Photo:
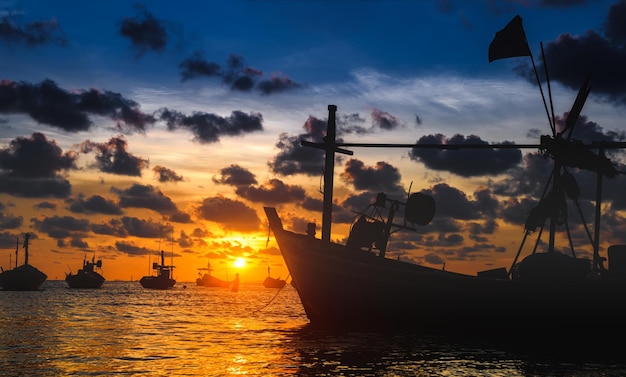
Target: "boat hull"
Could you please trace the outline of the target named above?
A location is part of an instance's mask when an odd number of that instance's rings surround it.
[[[173,288],[176,282],[176,281],[166,276],[145,276],[140,279],[140,283],[144,288],[151,289],[156,289],[163,290]]]
[[[68,284],[69,288],[90,289],[96,289],[101,288],[105,280],[103,276],[98,273],[94,272],[84,272],[80,271],[76,274],[67,274],[65,279],[67,284]]]
[[[228,288],[231,284],[228,282],[207,274],[205,274],[201,277],[196,279],[196,284],[199,286],[211,287],[215,287]]]
[[[367,251],[348,249],[344,246],[284,230],[274,208],[265,209],[272,230],[311,324],[328,328],[353,329],[399,329],[435,333],[473,333],[502,335],[521,331],[534,334],[597,328],[599,324],[617,329],[626,327],[626,280],[543,281],[537,282],[488,278],[454,273],[381,257]]]
[[[47,275],[36,268],[28,264],[24,264],[11,270],[5,271],[0,274],[0,286],[3,290],[12,291],[32,291],[39,290],[41,286],[47,278]]]
[[[274,278],[267,276],[263,282],[263,286],[266,288],[282,288],[286,285],[286,281],[278,278]]]

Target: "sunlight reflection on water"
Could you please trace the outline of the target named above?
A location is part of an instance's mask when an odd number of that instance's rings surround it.
[[[189,283],[184,290],[181,284],[168,291],[145,290],[136,282],[108,282],[99,290],[69,290],[63,281],[47,281],[41,292],[0,292],[0,375],[68,376],[73,375],[105,376],[112,375],[143,376],[288,376],[534,376],[557,375],[580,376],[596,375],[611,376],[626,375],[626,366],[611,361],[593,362],[551,362],[513,353],[508,350],[399,334],[389,335],[362,333],[332,334],[310,328],[294,288],[287,286],[273,299],[277,291],[250,284],[241,286],[238,293],[226,289],[201,287]]]

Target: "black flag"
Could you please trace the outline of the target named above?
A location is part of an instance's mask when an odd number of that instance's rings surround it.
[[[499,59],[504,58],[524,56],[531,56],[531,52],[527,42],[522,23],[522,18],[517,14],[502,30],[497,32],[489,47],[489,62]]]

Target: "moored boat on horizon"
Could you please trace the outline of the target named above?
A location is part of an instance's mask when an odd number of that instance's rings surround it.
[[[101,288],[105,280],[104,276],[97,272],[95,268],[101,269],[102,264],[102,260],[95,261],[95,255],[90,262],[88,261],[85,255],[82,268],[78,270],[76,274],[66,273],[66,278],[65,280],[70,288],[81,288],[94,289]]]
[[[274,278],[269,276],[267,276],[262,283],[265,288],[282,288],[286,285],[286,281],[282,279],[278,278]]]
[[[195,283],[199,286],[228,288],[231,284],[229,281],[218,278],[213,275],[212,274],[213,269],[211,265],[210,261],[209,261],[206,268],[198,268],[199,271],[207,271],[203,274],[200,272],[197,274],[199,275]]]
[[[19,237],[17,238],[16,247],[16,267],[6,271],[3,270],[0,274],[0,286],[3,290],[20,291],[30,291],[39,290],[41,286],[47,278],[47,275],[33,266],[29,264],[29,250],[28,250],[30,234],[26,233],[23,245],[24,251],[24,264],[20,266],[17,266],[18,262],[17,258],[19,246]]]
[[[139,281],[143,288],[152,289],[158,289],[163,290],[172,288],[176,284],[176,280],[172,276],[173,270],[175,266],[171,265],[165,265],[164,252],[165,251],[161,250],[161,263],[154,262],[152,266],[153,271],[155,274],[142,277]]]

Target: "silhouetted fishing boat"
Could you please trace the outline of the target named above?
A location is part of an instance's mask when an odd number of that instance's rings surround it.
[[[286,285],[286,281],[282,279],[278,278],[275,278],[271,277],[270,272],[270,268],[268,265],[268,276],[264,279],[263,283],[262,283],[265,288],[282,288]]]
[[[286,285],[286,281],[282,279],[278,278],[273,278],[269,276],[264,279],[263,283],[262,283],[265,288],[281,288],[285,286]]]
[[[82,268],[78,270],[76,274],[68,273],[66,275],[66,282],[70,288],[87,288],[91,289],[96,288],[101,288],[105,280],[105,278],[100,273],[96,271],[96,268],[101,269],[102,265],[102,260],[95,261],[95,255],[90,262],[88,261],[85,255]]]
[[[540,145],[490,144],[363,144],[336,142],[335,106],[330,104],[326,136],[321,144],[301,140],[301,145],[326,150],[321,238],[316,237],[315,224],[311,223],[306,235],[286,230],[275,208],[264,207],[270,226],[311,324],[331,328],[387,329],[394,328],[424,332],[447,333],[471,333],[521,337],[526,335],[584,340],[591,336],[598,341],[609,335],[619,338],[626,334],[626,245],[609,246],[606,258],[599,256],[599,238],[602,177],[611,178],[620,174],[602,152],[609,148],[626,148],[626,142],[600,142],[589,144],[570,140],[572,130],[589,90],[587,79],[569,115],[566,128],[557,134],[552,119],[553,136],[542,136]],[[431,148],[436,150],[518,148],[536,148],[554,160],[553,173],[543,196],[525,224],[524,239],[509,271],[504,266],[470,275],[433,268],[386,257],[389,235],[399,230],[413,230],[429,224],[436,212],[435,199],[423,193],[411,193],[404,202],[379,193],[369,206],[355,217],[346,245],[331,241],[330,233],[333,204],[333,176],[335,153],[353,154],[342,147]],[[593,249],[593,259],[576,257],[570,237],[571,255],[562,253],[554,247],[557,225],[569,233],[564,207],[566,199],[577,200],[578,186],[566,167],[597,172],[595,236],[588,235]],[[526,237],[549,223],[549,239],[543,252],[534,252],[517,262]],[[530,49],[507,50],[502,55],[490,50],[490,60],[511,56],[530,55]],[[515,18],[506,28],[510,37],[511,25],[523,34],[521,19]],[[399,225],[394,217],[405,213]],[[542,237],[538,231],[537,246]],[[608,269],[602,265],[608,259]]]
[[[24,251],[24,265],[18,266],[19,237],[17,238],[16,247],[16,267],[10,270],[0,272],[0,286],[3,290],[20,291],[28,291],[39,290],[41,286],[47,278],[47,275],[29,264],[29,250],[28,250],[30,234],[26,233],[23,245]]]
[[[203,274],[200,272],[199,273],[200,276],[196,279],[196,283],[198,286],[213,287],[217,287],[228,288],[231,283],[227,281],[218,278],[212,275],[213,270],[209,261],[206,268],[198,268],[199,271],[208,271]]]
[[[145,276],[140,279],[140,283],[144,288],[153,289],[167,289],[171,288],[176,284],[176,280],[172,278],[173,270],[175,266],[171,265],[165,265],[164,253],[161,249],[161,263],[154,262],[152,267],[153,271],[156,275]]]

